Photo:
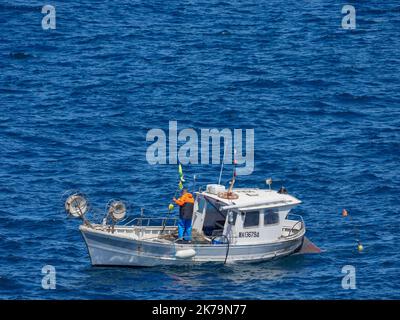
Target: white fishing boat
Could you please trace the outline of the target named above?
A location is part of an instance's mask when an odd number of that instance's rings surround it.
[[[192,221],[192,236],[190,242],[178,239],[177,218],[168,216],[164,217],[138,217],[126,219],[126,207],[122,201],[110,202],[106,219],[101,223],[93,223],[84,217],[88,207],[88,203],[85,197],[78,193],[69,196],[64,206],[70,215],[84,219],[80,229],[87,246],[92,265],[97,266],[141,266],[190,265],[210,262],[223,263],[263,261],[286,256],[299,252],[320,252],[305,236],[306,229],[302,216],[289,213],[291,209],[300,204],[300,200],[287,193],[286,189],[275,190],[271,188],[271,182],[267,188],[233,188],[233,182],[227,190],[223,185],[211,184],[195,193]]]

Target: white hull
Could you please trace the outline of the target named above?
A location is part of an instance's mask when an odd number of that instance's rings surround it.
[[[228,249],[228,244],[178,244],[173,242],[158,240],[139,240],[124,234],[94,229],[82,225],[80,229],[85,240],[91,260],[92,265],[99,266],[148,266],[171,265],[186,265],[210,262],[224,263],[241,262],[251,262],[268,260],[289,255],[295,253],[302,245],[305,231],[304,229],[294,236],[288,237],[269,243],[264,243],[242,244],[239,245],[231,244]],[[188,255],[184,253],[195,253]]]

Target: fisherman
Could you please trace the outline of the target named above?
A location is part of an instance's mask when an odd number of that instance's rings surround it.
[[[180,208],[179,212],[178,233],[178,239],[182,240],[191,241],[192,219],[194,203],[193,194],[189,193],[187,189],[183,188],[180,199],[173,198],[173,200]]]

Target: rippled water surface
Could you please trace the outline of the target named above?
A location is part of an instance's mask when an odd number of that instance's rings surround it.
[[[175,1],[54,1],[57,22],[55,30],[41,30],[43,1],[0,1],[0,298],[57,299],[97,298],[134,299],[222,299],[239,298],[270,299],[329,299],[400,298],[399,207],[400,103],[400,4],[395,0],[353,2],[357,11],[357,29],[352,31],[340,29],[343,3],[331,0],[289,1]],[[190,268],[92,268],[78,228],[78,221],[64,218],[61,196],[66,189],[79,189],[88,194],[93,205],[102,211],[109,199],[118,197],[130,201],[132,214],[139,214],[141,206],[154,215],[164,213],[176,186],[176,165],[152,166],[146,162],[146,134],[151,127],[167,129],[169,120],[178,120],[178,128],[255,128],[255,170],[252,175],[239,177],[238,185],[264,187],[264,179],[271,176],[304,202],[295,210],[304,216],[310,238],[325,251],[322,255],[296,256],[276,261],[249,265],[205,266]],[[216,182],[219,166],[193,165],[184,168],[188,182],[196,172],[200,183]],[[343,290],[341,285],[343,265],[354,265],[357,273],[357,290]],[[43,290],[41,268],[48,264],[55,266],[57,273],[57,290]],[[365,250],[360,255],[356,249],[354,225],[358,227]],[[341,208],[347,208],[353,221],[341,217]]]

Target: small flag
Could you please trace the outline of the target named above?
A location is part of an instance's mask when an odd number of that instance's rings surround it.
[[[342,215],[343,217],[347,217],[348,215],[348,211],[345,209],[342,210]]]
[[[183,165],[179,164],[178,169],[179,177],[180,175],[180,180],[181,182],[185,182],[183,174],[183,171],[182,166]]]

